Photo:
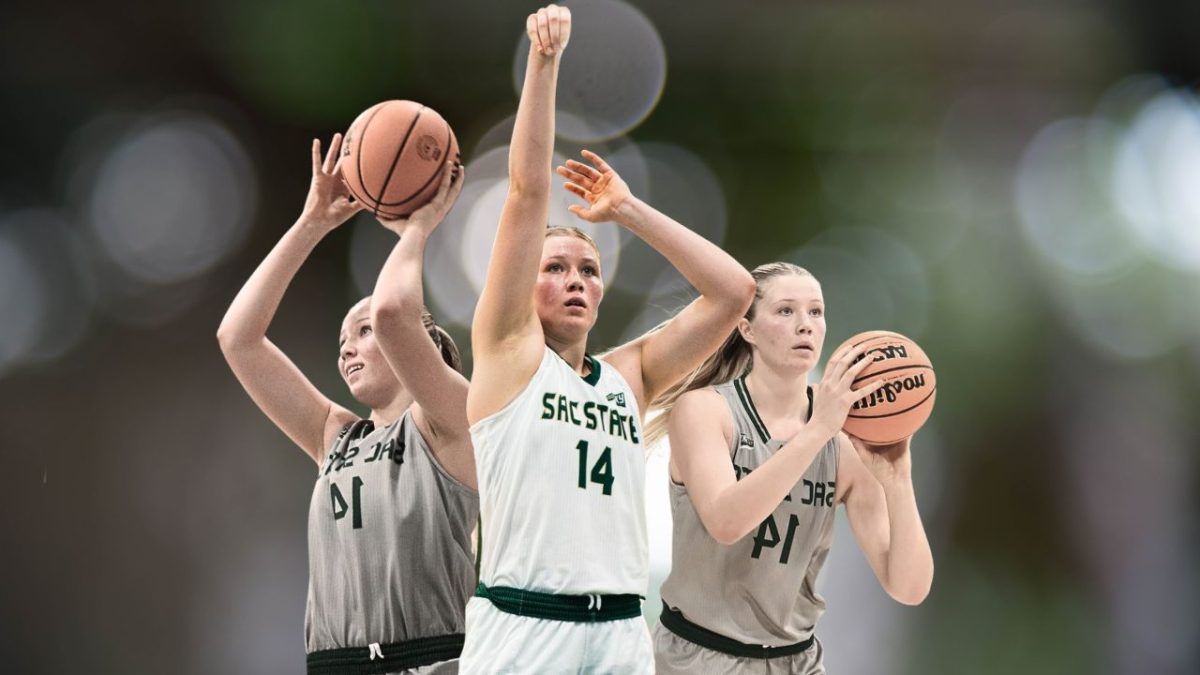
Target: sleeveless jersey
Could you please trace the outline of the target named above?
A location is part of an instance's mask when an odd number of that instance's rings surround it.
[[[816,579],[830,549],[834,523],[838,447],[835,436],[820,449],[802,478],[759,528],[729,546],[719,544],[706,530],[687,493],[686,487],[668,479],[673,519],[672,559],[676,562],[660,590],[665,604],[681,612],[687,620],[721,635],[748,644],[783,646],[805,640],[811,636],[826,603],[815,589]],[[731,463],[739,480],[764,464],[786,441],[771,438],[751,400],[743,378],[713,387],[725,400],[733,416],[733,441],[730,448]]]
[[[641,422],[636,398],[624,378],[611,365],[586,356],[592,372],[584,379],[548,346],[537,370],[523,390],[501,410],[471,426],[476,456],[482,512],[482,543],[480,581],[486,585],[560,594],[645,594],[648,578],[648,552],[644,505],[645,456],[641,442]]]
[[[478,516],[478,495],[443,470],[417,429],[410,410],[393,424],[377,429],[370,420],[360,420],[344,428],[332,446],[319,472],[310,505],[308,537],[310,572],[305,627],[307,652],[384,643],[463,632],[465,606],[473,591],[475,576],[470,537]]]

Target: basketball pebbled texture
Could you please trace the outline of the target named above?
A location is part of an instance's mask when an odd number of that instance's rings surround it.
[[[901,441],[915,433],[929,419],[936,397],[936,374],[928,357],[918,344],[905,336],[888,331],[870,331],[850,337],[843,345],[867,344],[867,350],[862,357],[873,359],[874,363],[866,368],[854,381],[853,388],[859,389],[882,378],[888,382],[882,388],[853,404],[842,430],[871,444],[882,445]]]
[[[346,132],[342,146],[342,177],[352,194],[377,215],[389,218],[403,218],[423,206],[436,194],[447,161],[460,162],[460,154],[457,140],[450,126],[435,110],[412,101],[394,100],[376,104],[359,115]]]

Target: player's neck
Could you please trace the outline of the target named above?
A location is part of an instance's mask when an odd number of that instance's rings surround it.
[[[369,419],[378,427],[387,426],[398,420],[414,402],[412,395],[406,389],[402,389],[387,405],[381,408],[373,408]]]
[[[584,359],[586,352],[586,336],[581,340],[570,342],[565,342],[557,340],[549,336],[546,336],[546,343],[548,347],[556,353],[578,374],[582,376],[587,375],[584,371]]]
[[[797,375],[794,371],[778,372],[758,362],[746,377],[746,384],[758,412],[766,420],[805,420],[808,415],[807,381],[805,374]]]

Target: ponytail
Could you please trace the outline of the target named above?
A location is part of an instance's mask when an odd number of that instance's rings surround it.
[[[461,356],[456,344],[448,333],[442,328],[436,324],[431,313],[426,309],[422,309],[422,322],[427,332],[437,348],[444,362],[456,371],[461,373],[462,369]]]

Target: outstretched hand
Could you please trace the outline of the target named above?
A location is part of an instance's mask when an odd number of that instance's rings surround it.
[[[565,48],[569,40],[571,28],[571,14],[569,8],[551,4],[528,16],[526,28],[533,49],[544,56],[553,56],[560,55]]]
[[[343,136],[339,133],[334,135],[323,161],[321,155],[321,141],[314,138],[312,146],[312,179],[302,214],[303,218],[324,229],[331,230],[339,226],[364,207],[352,195],[342,179],[340,151]]]
[[[462,190],[465,179],[465,167],[452,161],[448,161],[442,172],[442,177],[438,191],[430,201],[405,218],[389,219],[381,215],[376,217],[383,226],[399,235],[411,230],[418,230],[428,235],[439,225],[453,206]]]
[[[567,160],[565,166],[556,167],[557,173],[568,180],[564,185],[565,189],[585,200],[589,206],[571,205],[568,209],[575,215],[589,222],[596,223],[616,220],[618,210],[632,195],[627,185],[613,169],[598,155],[588,150],[583,150],[581,154],[595,166],[590,166],[574,160]]]

